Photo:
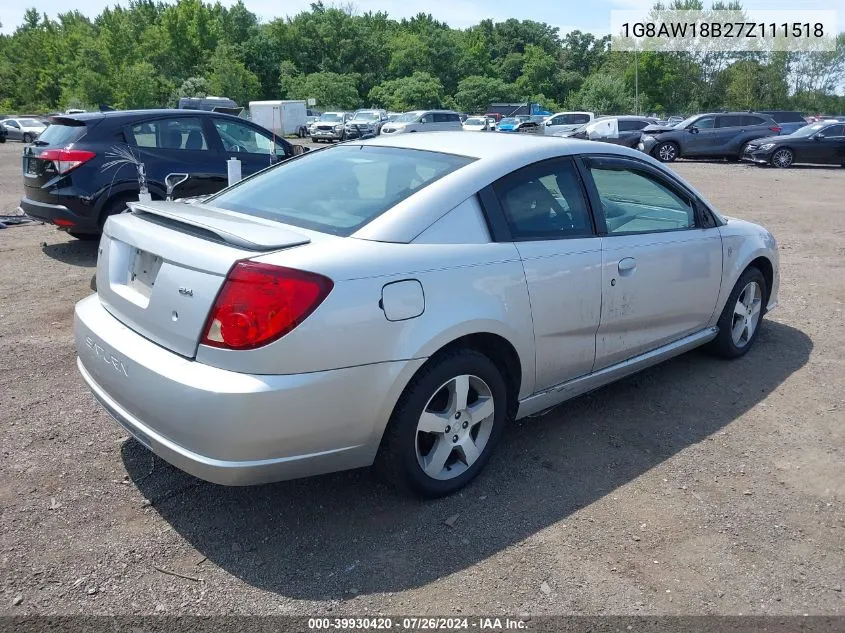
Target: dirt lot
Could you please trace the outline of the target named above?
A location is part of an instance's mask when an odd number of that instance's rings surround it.
[[[255,488],[229,489],[202,482],[175,470],[130,439],[92,399],[77,372],[71,332],[73,303],[89,294],[97,245],[75,241],[44,225],[19,226],[0,231],[0,560],[2,613],[80,614],[133,613],[417,614],[562,613],[593,614],[845,614],[845,403],[845,334],[842,299],[845,294],[845,168],[797,168],[785,172],[743,165],[681,162],[675,167],[725,212],[766,224],[781,242],[781,305],[767,320],[754,350],[740,361],[723,362],[695,352],[566,405],[541,420],[512,426],[484,474],[459,496],[426,503],[400,497],[365,470]],[[20,193],[19,143],[0,144],[0,214],[13,212]]]

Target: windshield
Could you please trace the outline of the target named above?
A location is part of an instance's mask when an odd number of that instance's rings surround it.
[[[420,112],[409,112],[400,115],[396,117],[395,122],[407,123],[414,122],[420,118],[421,114]]]
[[[354,115],[354,120],[373,121],[377,121],[381,118],[377,112],[359,112]]]
[[[342,122],[343,118],[341,114],[337,113],[323,113],[318,119],[318,121],[323,122]]]
[[[794,136],[808,137],[817,132],[831,124],[829,123],[816,123],[814,124],[806,125],[800,128],[790,135]]]
[[[518,122],[516,118],[511,117],[507,117],[500,120],[500,125],[503,124],[507,125],[514,124]]]
[[[305,228],[343,236],[350,235],[403,200],[450,173],[472,162],[471,158],[434,152],[374,146],[342,146],[307,154],[260,173],[210,199],[209,203],[221,208]],[[319,188],[301,187],[302,182],[318,182],[328,174],[332,174],[332,186]]]
[[[483,118],[475,117],[467,118],[464,123],[466,125],[485,125],[487,121]]]
[[[43,127],[44,125],[43,123],[37,120],[33,119],[20,119],[19,122],[23,127]]]
[[[64,145],[78,141],[86,132],[86,125],[72,125],[52,124],[45,129],[39,136],[37,145]]]
[[[702,115],[694,115],[674,125],[674,127],[681,128],[681,129],[686,128],[702,117]]]

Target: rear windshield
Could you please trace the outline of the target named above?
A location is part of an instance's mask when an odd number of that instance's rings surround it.
[[[51,145],[66,145],[77,141],[86,133],[86,125],[73,126],[57,124],[51,124],[38,136],[38,144],[42,145],[46,144]]]
[[[434,152],[373,146],[339,146],[297,158],[260,174],[208,200],[217,207],[297,226],[347,237],[403,200],[444,176],[472,162],[471,158]]]

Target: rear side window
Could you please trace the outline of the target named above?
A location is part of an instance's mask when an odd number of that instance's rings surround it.
[[[170,119],[162,119],[138,123],[130,127],[136,146],[147,148],[185,150],[208,150],[208,145],[202,127],[201,121],[197,118],[182,117]]]
[[[742,126],[763,125],[766,121],[762,118],[757,116],[751,115],[744,115],[742,118]]]
[[[342,236],[350,235],[399,203],[432,183],[472,162],[471,158],[434,152],[372,146],[339,146],[293,159],[250,178],[210,199],[209,203],[215,206],[296,226]],[[326,179],[330,173],[331,186],[320,186]]]
[[[450,121],[449,115],[446,113],[433,113],[433,118],[435,123],[441,123]]]
[[[743,125],[743,115],[724,115],[718,117],[717,127],[720,128],[734,127],[738,127]]]
[[[84,136],[87,130],[86,125],[72,125],[52,124],[45,129],[39,136],[39,145],[47,144],[50,145],[59,145],[63,146],[77,141]]]
[[[513,237],[517,240],[556,239],[592,235],[592,224],[586,200],[574,164],[568,159],[548,161],[527,167],[501,179],[493,187],[500,201]]]
[[[618,120],[618,129],[621,131],[633,131],[642,130],[649,123],[645,121],[631,120]]]

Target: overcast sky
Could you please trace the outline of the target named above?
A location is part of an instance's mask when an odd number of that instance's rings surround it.
[[[470,26],[486,18],[501,21],[509,18],[530,19],[547,23],[559,27],[562,34],[575,29],[604,35],[610,30],[610,11],[614,9],[647,9],[654,4],[653,0],[530,0],[526,1],[500,0],[353,0],[359,12],[386,10],[392,18],[410,17],[421,12],[430,13],[436,18],[458,28]],[[105,2],[101,0],[79,0],[69,3],[65,0],[41,0],[37,2],[14,0],[0,0],[0,22],[4,33],[13,32],[22,22],[24,10],[31,5],[53,17],[60,12],[76,9],[93,18],[106,6],[125,2]],[[310,0],[245,0],[246,6],[263,20],[268,21],[276,17],[293,15],[310,7]],[[842,7],[841,0],[746,0],[742,3],[746,9],[790,10],[831,9]],[[845,10],[839,10],[837,17],[838,30],[845,31]],[[231,5],[236,0],[222,0],[224,5]],[[324,1],[327,6],[336,3]]]

